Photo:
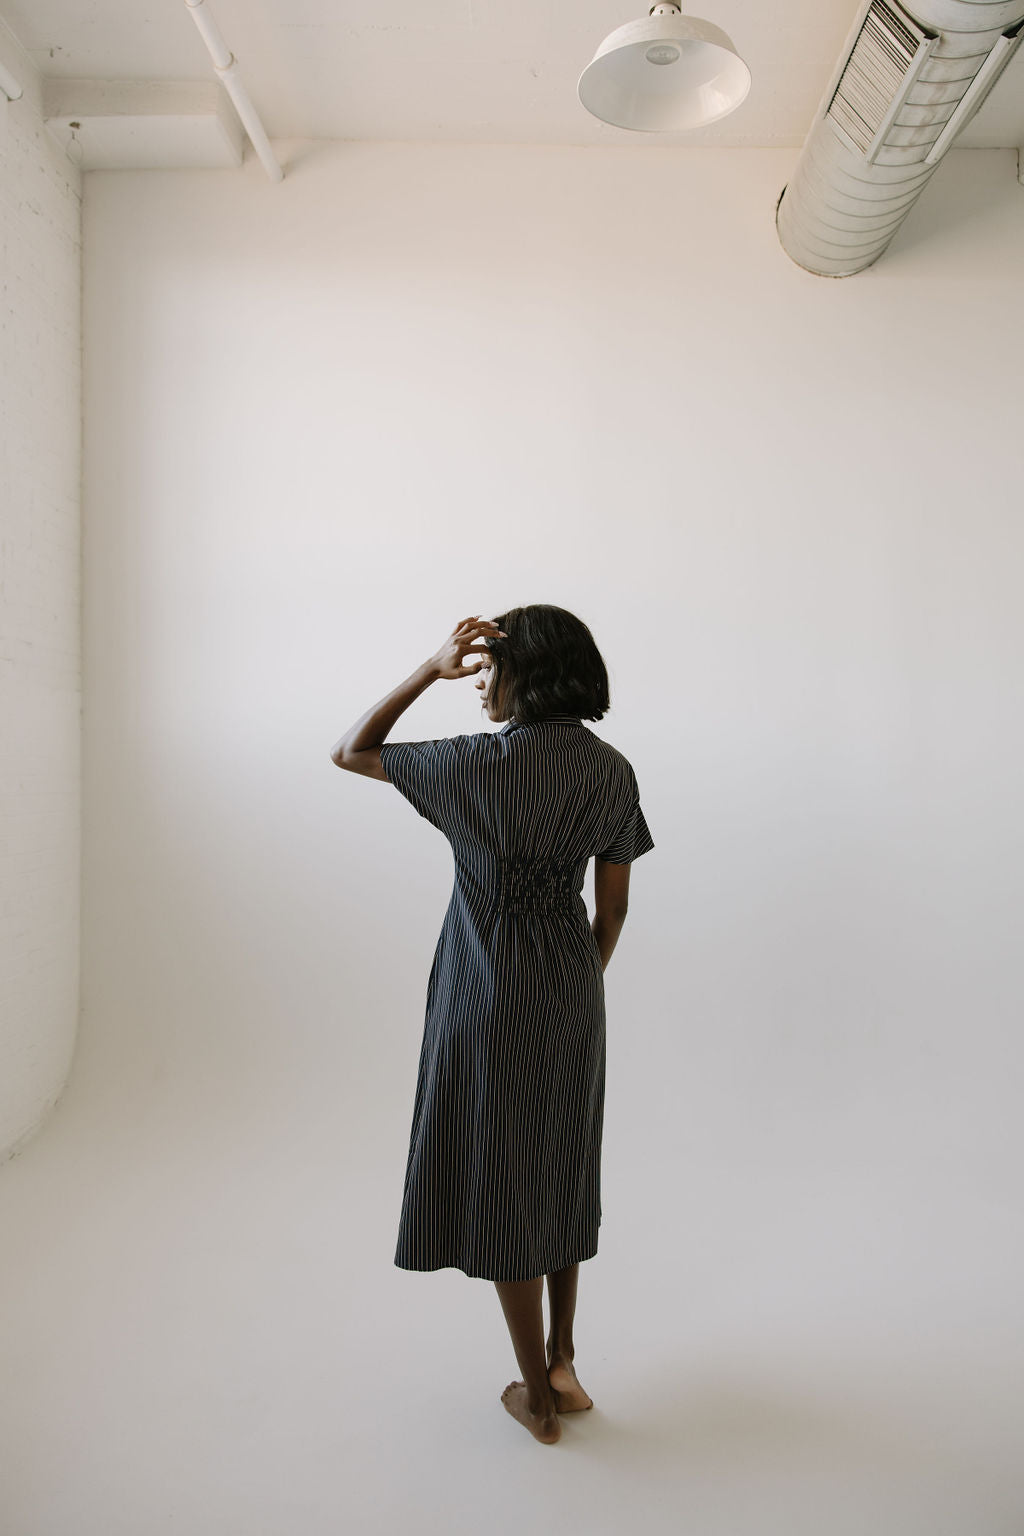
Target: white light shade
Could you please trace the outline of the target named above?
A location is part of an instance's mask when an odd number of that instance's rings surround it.
[[[690,131],[713,122],[735,110],[749,93],[751,74],[725,33],[708,22],[673,11],[629,23],[612,32],[598,48],[593,60],[581,74],[577,90],[583,106],[599,119],[622,128],[655,132]]]

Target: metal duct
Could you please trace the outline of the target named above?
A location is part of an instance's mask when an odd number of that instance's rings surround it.
[[[872,264],[886,248],[957,134],[973,116],[1024,36],[1024,0],[915,0],[912,11],[892,0],[865,0],[822,101],[790,182],[783,190],[775,213],[780,242],[793,260],[815,275],[848,276]]]

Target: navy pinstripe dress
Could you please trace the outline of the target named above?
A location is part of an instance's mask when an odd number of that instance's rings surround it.
[[[379,752],[387,778],[449,841],[455,858],[454,884],[430,971],[395,1264],[409,1270],[461,1269],[468,1276],[498,1281],[525,1280],[588,1259],[596,1253],[601,1216],[600,1165],[605,1085],[605,1002],[603,970],[581,890],[590,857],[626,864],[654,847],[629,761],[575,717],[555,714],[529,725],[510,720],[498,731],[419,741],[385,742]]]

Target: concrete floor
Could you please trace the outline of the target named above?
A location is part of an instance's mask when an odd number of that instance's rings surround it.
[[[592,1536],[691,1532],[708,1536],[1022,1536],[1022,1329],[1009,1286],[995,1283],[987,1312],[966,1279],[981,1272],[951,1258],[921,1314],[932,1320],[916,1327],[913,1289],[871,1264],[851,1284],[844,1328],[808,1307],[777,1305],[803,1273],[765,1219],[758,1265],[738,1263],[699,1230],[675,1235],[676,1261],[659,1263],[647,1212],[608,1179],[601,1252],[581,1269],[576,1364],[596,1408],[564,1418],[561,1442],[543,1447],[502,1409],[499,1392],[518,1373],[493,1286],[450,1270],[419,1276],[392,1264],[403,1147],[372,1142],[356,1157],[327,1095],[266,1123],[213,1110],[183,1084],[159,1086],[121,1112],[79,1071],[46,1127],[0,1170],[1,1536],[361,1536],[580,1528]],[[844,1306],[840,1282],[851,1266],[823,1244],[821,1273],[804,1280]]]

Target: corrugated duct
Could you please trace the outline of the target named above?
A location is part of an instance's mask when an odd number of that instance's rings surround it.
[[[1024,36],[1024,0],[916,0],[912,10],[888,0],[867,0],[860,9],[789,183],[784,189],[775,213],[780,242],[793,260],[815,275],[844,276],[863,270],[882,254],[955,138],[981,104]]]

